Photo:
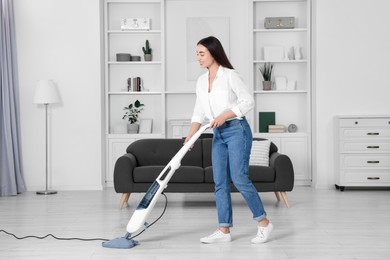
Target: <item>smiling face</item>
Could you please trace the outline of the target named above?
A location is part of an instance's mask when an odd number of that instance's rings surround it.
[[[198,44],[197,47],[197,59],[201,68],[209,68],[217,62],[215,60],[207,48],[200,44]]]

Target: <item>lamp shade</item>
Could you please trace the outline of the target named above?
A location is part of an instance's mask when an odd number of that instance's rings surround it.
[[[42,104],[57,103],[60,101],[59,94],[55,85],[53,81],[51,80],[40,80],[37,85],[37,86],[34,99],[34,103],[38,104]]]

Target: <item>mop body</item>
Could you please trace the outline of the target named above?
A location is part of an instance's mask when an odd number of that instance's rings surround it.
[[[123,237],[117,238],[103,243],[103,247],[118,248],[131,248],[139,243],[129,238],[133,234],[139,231],[143,228],[146,229],[149,225],[145,222],[162,193],[167,187],[169,181],[177,169],[180,167],[182,159],[195,142],[210,125],[206,124],[199,129],[175,155],[165,167],[150,187],[137,207],[129,221],[126,228],[127,234]]]

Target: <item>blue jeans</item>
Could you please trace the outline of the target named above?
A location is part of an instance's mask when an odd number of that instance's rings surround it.
[[[230,189],[231,181],[244,198],[251,211],[255,220],[260,221],[267,217],[262,202],[256,190],[248,176],[249,160],[252,144],[252,133],[249,125],[245,118],[241,120],[236,119],[225,122],[222,126],[213,129],[214,133],[212,148],[212,154],[213,176],[215,184],[215,194],[219,225],[221,227],[230,227],[233,225],[232,212],[232,207]]]

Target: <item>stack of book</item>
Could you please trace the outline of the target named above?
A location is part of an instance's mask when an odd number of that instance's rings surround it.
[[[142,90],[142,79],[139,77],[135,77],[133,78],[128,78],[127,82],[128,84],[128,91],[138,92]]]
[[[268,132],[271,133],[281,133],[285,132],[285,127],[282,125],[269,125],[268,128]]]

